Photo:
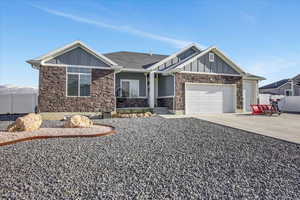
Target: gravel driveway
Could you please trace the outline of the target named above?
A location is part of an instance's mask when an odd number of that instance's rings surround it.
[[[117,128],[118,134],[106,137],[90,138],[56,139],[38,140],[20,143],[14,145],[0,147],[0,198],[23,199],[146,199],[278,199],[300,199],[300,145],[290,143],[213,124],[193,118],[175,119],[165,119],[158,117],[130,119],[116,119],[100,120],[101,123],[111,124]]]

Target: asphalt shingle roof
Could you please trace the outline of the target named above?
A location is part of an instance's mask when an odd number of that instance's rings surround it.
[[[289,79],[285,79],[275,82],[272,83],[261,87],[258,89],[270,89],[277,88],[281,86],[289,81]]]
[[[154,54],[146,53],[131,52],[126,51],[122,51],[118,52],[115,52],[102,54],[118,64],[119,65],[123,66],[124,68],[137,69],[145,69],[154,64],[158,62],[167,57],[169,56],[167,55]]]

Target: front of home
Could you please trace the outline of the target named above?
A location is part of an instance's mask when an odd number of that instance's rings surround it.
[[[264,78],[246,73],[220,50],[216,47],[201,49],[196,44],[192,44],[171,55],[165,55],[129,52],[124,51],[104,54],[98,53],[80,41],[76,41],[68,45],[40,57],[26,61],[39,71],[39,108],[41,112],[109,112],[114,111],[118,108],[147,107],[153,108],[158,107],[166,107],[173,113],[189,114],[212,113],[228,113],[249,111],[249,105],[257,103],[258,87],[258,82]]]

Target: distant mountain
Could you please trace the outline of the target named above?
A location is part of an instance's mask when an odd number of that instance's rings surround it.
[[[7,84],[5,85],[0,85],[0,94],[27,94],[38,93],[38,89],[34,87],[20,86],[13,85]]]

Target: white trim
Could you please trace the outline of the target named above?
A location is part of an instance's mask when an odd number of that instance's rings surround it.
[[[108,67],[94,66],[78,65],[62,64],[53,64],[47,63],[45,64],[41,63],[42,66],[59,67],[67,67],[72,66],[80,68],[84,68],[99,69],[113,70],[117,69],[121,69],[123,67],[119,66]]]
[[[185,82],[185,92],[186,90],[186,86],[187,84],[194,85],[217,85],[221,86],[226,85],[230,85],[234,87],[234,113],[238,112],[237,111],[237,85],[235,84],[226,84],[210,83],[197,83],[189,82]],[[184,100],[185,104],[184,106],[185,110],[184,111],[186,115],[186,101],[187,103],[186,95],[185,95],[184,94]],[[186,94],[186,91],[185,93]]]
[[[220,57],[229,65],[239,73],[241,74],[239,75],[245,75],[246,73],[236,64],[227,56],[220,50],[217,47],[213,46],[212,46],[203,51],[199,54],[190,59],[185,62],[184,62],[177,66],[173,69],[171,71],[177,72],[181,70],[184,66],[189,64],[199,58],[203,56],[211,51],[212,51]]]
[[[130,72],[139,72],[143,73],[146,72],[150,72],[150,70],[142,69],[135,69],[125,68],[121,68],[121,71]]]
[[[140,90],[139,85],[140,87],[140,83],[139,81],[141,80],[135,79],[120,79],[120,80],[121,96],[119,97],[124,98],[134,98],[141,97],[140,94]],[[137,80],[138,84],[138,88],[137,86],[138,89],[137,94],[138,92],[138,96],[135,97],[131,95],[131,91],[130,88],[131,82],[135,81],[133,82],[136,82]],[[129,96],[127,97],[123,97],[122,94],[123,86],[123,82],[129,82]]]
[[[209,62],[214,62],[215,60],[215,54],[213,52],[209,52],[209,56],[208,54],[209,58]]]
[[[170,96],[158,96],[157,99],[170,98],[174,98],[174,96],[172,95]]]
[[[114,81],[113,79],[114,83],[114,90],[115,104],[114,109],[115,107],[114,111],[116,111],[117,107],[117,100],[116,95],[117,97],[116,92],[116,71],[113,72],[114,76]]]
[[[162,64],[169,60],[174,58],[181,53],[193,47],[199,50],[199,51],[203,50],[195,43],[193,43],[180,50],[167,57],[155,64],[148,68],[148,70],[153,70],[155,69]]]
[[[54,58],[72,50],[78,47],[80,47],[87,52],[91,54],[105,63],[112,67],[113,66],[117,66],[119,65],[107,57],[101,54],[89,47],[81,41],[77,40],[78,41],[75,41],[62,47],[52,51],[44,55],[34,59],[28,60],[26,62],[33,65],[38,68],[41,65],[48,65],[46,62]]]
[[[146,91],[146,97],[148,97],[148,77],[147,79],[148,73],[144,73],[146,81],[145,85],[146,89],[145,87]]]
[[[118,96],[115,98],[122,99],[120,98],[133,99],[146,99],[149,97],[145,96],[133,97],[122,97]]]
[[[267,80],[265,78],[261,77],[262,78],[257,77],[253,77],[243,76],[243,80],[258,80],[256,81]]]
[[[185,82],[185,84],[191,84],[204,85],[229,85],[236,86],[236,84],[228,84],[214,83],[201,83],[189,82]]]
[[[50,52],[34,60],[41,60],[45,62],[52,59],[53,58],[63,54],[78,47],[80,47],[98,58],[103,61],[107,64],[112,65],[119,65],[113,61],[105,56],[97,52],[91,48],[81,41],[77,40],[60,48]]]
[[[182,73],[197,74],[211,75],[215,75],[230,76],[236,76],[241,77],[241,75],[233,74],[218,73],[203,72],[195,72],[185,71],[181,71],[178,73]]]
[[[65,78],[66,82],[65,89],[65,94],[67,98],[71,97],[71,98],[75,97],[76,98],[89,98],[93,96],[91,96],[92,80],[92,71],[89,73],[73,72],[68,72],[67,70],[67,66],[65,69],[65,74],[66,74]],[[69,96],[68,93],[68,74],[78,75],[78,96]],[[89,75],[91,76],[90,81],[90,95],[88,96],[80,96],[80,75]],[[68,66],[71,67],[73,66]]]

